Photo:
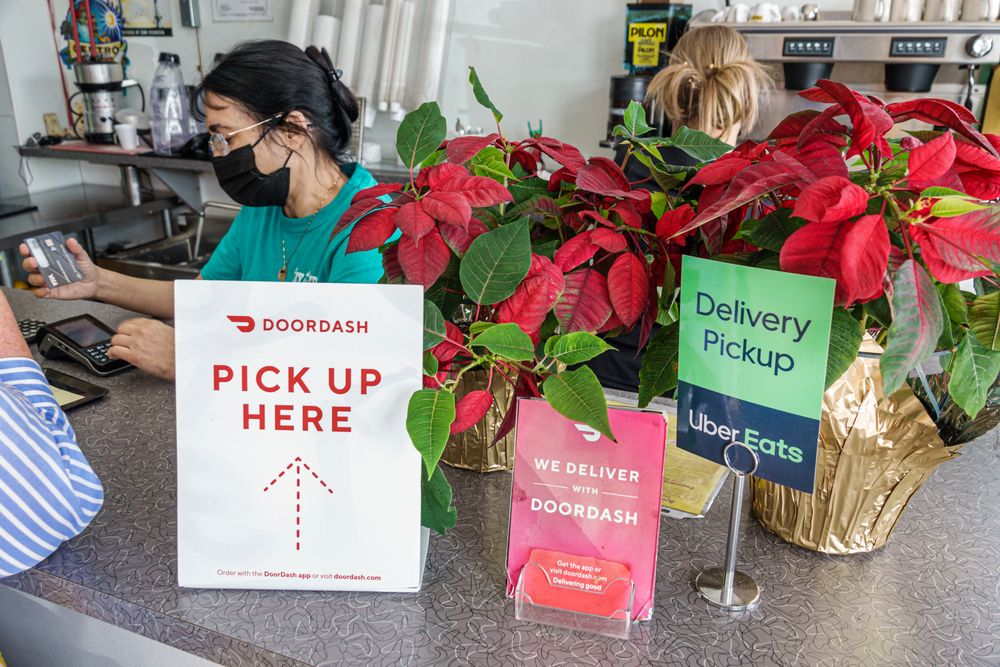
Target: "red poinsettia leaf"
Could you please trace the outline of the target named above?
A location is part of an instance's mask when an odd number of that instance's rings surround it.
[[[608,319],[595,333],[605,333],[625,326],[613,311]]]
[[[454,435],[465,431],[479,423],[486,414],[493,403],[493,397],[490,391],[483,390],[476,390],[468,393],[457,401],[455,405],[455,419],[450,428],[450,433]]]
[[[582,153],[575,147],[555,139],[547,137],[541,137],[536,140],[534,145],[544,153],[571,171],[575,171],[582,167],[586,162]]]
[[[798,146],[803,147],[814,141],[824,139],[827,135],[841,137],[849,132],[849,129],[834,118],[844,113],[839,104],[827,108],[808,122],[799,135]]]
[[[497,322],[502,323],[516,323],[528,334],[537,345],[538,335],[546,317],[556,302],[558,295],[553,296],[552,287],[547,277],[542,275],[526,278],[515,290],[513,295],[499,304],[497,311]]]
[[[608,158],[600,156],[595,156],[588,159],[588,165],[596,167],[604,171],[616,184],[617,189],[626,191],[630,189],[629,181],[624,173],[617,163]]]
[[[829,222],[850,218],[864,213],[868,202],[868,194],[864,189],[841,176],[826,176],[803,188],[795,204],[792,215],[813,222]]]
[[[1000,174],[1000,158],[986,152],[979,147],[963,140],[954,142],[957,167],[960,171],[967,168],[990,171]]]
[[[400,239],[398,255],[399,261],[408,282],[412,284],[421,284],[427,287],[432,286],[446,269],[451,256],[451,252],[436,228],[417,241],[405,236]]]
[[[365,198],[360,200],[356,199],[341,216],[334,228],[330,236],[331,240],[344,229],[356,221],[362,216],[380,207],[387,207],[386,203],[380,199],[376,198]]]
[[[398,245],[394,244],[386,248],[382,254],[382,261],[385,278],[389,284],[397,284],[402,282],[404,275],[398,259]]]
[[[456,176],[448,181],[441,189],[460,194],[467,200],[472,207],[482,208],[497,205],[501,203],[513,201],[513,197],[505,187],[491,178],[479,176]]]
[[[981,170],[974,170],[961,173],[960,176],[962,187],[958,189],[980,199],[987,200],[1000,199],[1000,177],[996,172]]]
[[[893,278],[891,299],[892,321],[888,343],[880,361],[884,391],[888,396],[902,386],[909,372],[917,365],[927,360],[934,351],[944,327],[946,316],[934,283],[922,266],[916,260],[907,259]]]
[[[847,179],[849,173],[847,165],[840,150],[831,143],[824,141],[813,141],[802,147],[798,147],[789,151],[798,161],[804,165],[818,178],[829,176],[840,176]]]
[[[947,132],[910,151],[908,158],[909,178],[913,180],[924,181],[938,178],[951,168],[956,156],[956,144],[951,134]]]
[[[628,246],[626,238],[623,234],[612,229],[604,228],[598,228],[592,231],[591,241],[605,251],[612,253],[619,253],[625,251]]]
[[[404,235],[418,241],[425,235],[435,228],[435,222],[433,218],[424,211],[420,201],[415,201],[406,204],[399,208],[395,223]]]
[[[472,214],[472,207],[466,198],[461,193],[433,190],[421,200],[423,210],[435,219],[444,223],[460,227],[464,229],[467,227]]]
[[[734,153],[730,153],[715,161],[707,164],[696,172],[693,178],[689,181],[689,185],[710,185],[727,184],[731,182],[733,178],[751,164],[750,160],[742,157],[730,157]]]
[[[615,312],[626,327],[630,327],[636,323],[646,308],[649,296],[649,278],[646,272],[645,262],[631,253],[624,253],[617,257],[608,274],[607,283],[610,299]]]
[[[829,95],[840,105],[850,118],[852,123],[851,133],[852,137],[851,151],[860,153],[875,141],[876,136],[884,135],[893,125],[893,121],[887,112],[856,93],[842,83],[822,79],[817,82],[817,86]]]
[[[350,231],[346,253],[350,254],[355,252],[371,250],[379,247],[386,242],[396,229],[395,219],[398,209],[392,208],[382,208],[370,213],[359,220]]]
[[[422,169],[418,172],[415,184],[418,188],[430,187],[432,190],[441,189],[445,189],[445,184],[452,179],[470,175],[468,171],[463,165],[448,163],[447,162]]]
[[[998,155],[998,149],[985,137],[973,128],[970,123],[949,104],[942,104],[941,100],[929,98],[917,98],[887,105],[886,110],[897,124],[913,118],[934,125],[942,125],[951,129],[992,155]]]
[[[610,211],[618,216],[622,225],[635,228],[640,228],[643,226],[642,221],[642,213],[639,209],[639,205],[635,202],[626,200],[620,202]],[[646,209],[646,213],[650,209]]]
[[[900,145],[901,149],[908,151],[912,151],[918,147],[923,145],[923,142],[915,137],[909,135],[900,139]]]
[[[516,424],[517,402],[517,398],[525,398],[533,396],[532,392],[529,388],[528,384],[519,376],[514,382],[514,395],[508,407],[507,405],[505,414],[491,444],[495,444],[501,440],[514,429]]]
[[[458,164],[463,164],[468,161],[484,148],[492,144],[500,136],[496,133],[484,136],[470,136],[458,137],[447,142],[446,147],[446,158],[449,163]]]
[[[475,238],[490,230],[485,224],[476,218],[470,220],[467,230],[462,228],[449,225],[443,225],[438,229],[445,241],[455,254],[460,257],[464,255]]]
[[[546,278],[550,299],[554,302],[563,291],[565,284],[563,272],[555,265],[553,261],[541,255],[536,254],[532,254],[531,264],[528,272],[527,277],[531,278],[540,276]]]
[[[843,238],[851,222],[844,220],[810,223],[797,230],[785,241],[780,253],[780,265],[782,270],[787,272],[829,277],[837,280],[835,302],[841,305],[845,303],[850,291],[847,285],[842,282],[842,250]]]
[[[674,236],[679,230],[684,228],[694,217],[695,213],[690,204],[685,204],[675,209],[666,211],[657,222],[655,231],[658,237],[664,240],[667,240]],[[683,239],[678,241],[683,245]]]
[[[430,350],[432,354],[439,362],[439,368],[445,368],[463,349],[464,336],[461,331],[456,325],[446,319],[445,324],[447,337]]]
[[[993,273],[989,268],[979,258],[1000,263],[1000,208],[993,207],[950,218],[939,219],[930,224],[911,226],[912,231],[921,248],[923,258],[934,277],[946,284]]]
[[[881,215],[866,215],[849,224],[843,240],[840,278],[838,282],[845,282],[844,305],[873,300],[883,293],[883,282],[887,269],[889,252],[891,246],[886,225]]]
[[[579,218],[592,220],[597,223],[605,227],[613,229],[617,226],[607,218],[592,210],[585,210],[578,213],[570,212],[567,215],[571,214],[580,216]]]
[[[554,258],[554,263],[561,271],[566,272],[588,261],[595,255],[600,248],[591,241],[592,231],[584,231],[571,238],[555,251]]]
[[[588,164],[579,169],[576,179],[576,184],[579,189],[589,192],[606,196],[621,196],[628,188],[622,188],[615,178],[609,175],[607,171],[599,166]]]
[[[673,237],[680,236],[738,208],[769,192],[792,184],[810,182],[815,179],[802,165],[792,158],[781,159],[782,153],[776,153],[774,161],[762,162],[749,167],[736,176],[722,197],[710,205],[701,207],[697,216],[674,233]]]
[[[604,276],[592,269],[581,269],[565,275],[565,289],[555,306],[555,312],[563,333],[570,333],[580,331],[596,331],[606,322],[613,310],[608,293],[607,282]]]
[[[653,328],[658,312],[658,306],[657,299],[654,298],[649,300],[646,310],[641,320],[640,333],[638,345],[639,350],[644,349],[652,334]]]
[[[356,202],[362,199],[377,198],[385,195],[402,191],[404,183],[380,183],[365,189],[358,191],[352,199],[352,202]]]
[[[774,140],[792,138],[797,138],[809,122],[820,115],[820,111],[813,109],[808,109],[790,114],[777,125],[768,136],[768,140]]]

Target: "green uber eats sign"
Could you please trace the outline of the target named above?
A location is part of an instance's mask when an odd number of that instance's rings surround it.
[[[809,493],[813,492],[819,427],[832,316],[835,280],[735,265],[691,257],[683,257],[681,286],[677,446],[724,465],[723,449],[733,441],[745,443],[756,452],[759,460],[756,476]],[[729,454],[744,469],[751,467],[748,452]]]

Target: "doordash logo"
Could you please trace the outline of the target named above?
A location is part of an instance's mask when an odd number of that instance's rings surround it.
[[[350,320],[340,320],[285,318],[260,318],[261,325],[260,330],[266,332],[274,331],[281,332],[304,333],[365,334],[369,333],[369,323],[366,319],[362,321]],[[227,319],[235,325],[240,333],[252,333],[257,327],[257,321],[251,316],[227,315]]]
[[[247,333],[253,331],[256,325],[254,318],[247,316],[228,315],[227,319],[235,324],[236,324],[238,330],[243,333]]]
[[[591,443],[596,442],[601,438],[600,432],[593,428],[584,424],[573,424],[579,432],[580,431],[586,441]]]

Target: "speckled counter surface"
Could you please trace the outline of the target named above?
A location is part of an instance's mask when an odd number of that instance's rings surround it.
[[[0,582],[225,665],[402,664],[655,665],[672,664],[745,665],[1000,665],[1000,452],[995,433],[966,447],[960,459],[939,469],[911,503],[887,547],[876,553],[843,559],[814,554],[783,543],[747,517],[740,552],[740,567],[754,574],[763,588],[763,601],[755,611],[734,616],[709,608],[690,588],[694,569],[722,561],[729,501],[728,484],[706,520],[663,520],[654,619],[637,626],[630,641],[604,639],[515,621],[513,603],[505,597],[503,568],[510,478],[505,472],[486,476],[451,470],[460,524],[446,536],[432,536],[423,591],[415,594],[382,594],[181,589],[176,584],[175,443],[173,386],[132,371],[113,378],[94,380],[112,390],[108,398],[70,413],[82,447],[106,487],[106,504],[89,528],[35,568]],[[50,320],[87,311],[113,325],[125,317],[123,311],[98,304],[38,302],[27,294],[7,292],[18,316]],[[52,364],[82,377],[84,373],[62,364]]]

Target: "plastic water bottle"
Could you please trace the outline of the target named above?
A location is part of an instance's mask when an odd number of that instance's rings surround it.
[[[150,98],[152,114],[151,129],[155,154],[167,155],[176,153],[191,137],[191,118],[187,92],[184,86],[179,56],[171,53],[161,53],[154,77],[150,93]]]

